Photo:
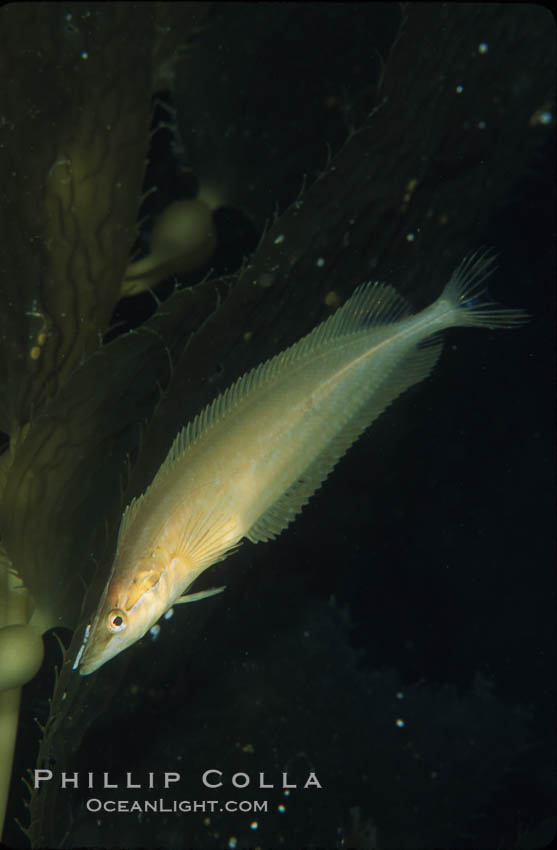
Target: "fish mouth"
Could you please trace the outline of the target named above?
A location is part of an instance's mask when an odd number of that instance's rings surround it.
[[[102,662],[97,663],[99,664],[91,664],[93,663],[85,664],[80,664],[78,671],[80,676],[87,676],[91,674],[97,670],[101,666]]]

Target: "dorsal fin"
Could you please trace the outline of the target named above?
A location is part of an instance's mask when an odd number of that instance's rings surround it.
[[[144,499],[147,491],[138,497],[134,497],[124,510],[122,516],[118,533],[117,544],[117,550],[127,531],[131,525],[137,511],[139,510]]]
[[[410,313],[409,304],[390,286],[377,283],[367,283],[358,287],[348,301],[330,317],[292,346],[240,377],[178,433],[165,460],[157,472],[153,483],[163,477],[184,454],[186,450],[236,406],[245,397],[263,385],[278,378],[284,370],[290,367],[296,362],[302,363],[331,340],[365,332],[373,340],[373,328],[379,328],[397,321]],[[126,509],[132,514],[138,506],[138,499]]]
[[[239,378],[183,428],[178,433],[166,457],[156,474],[150,487],[161,480],[184,454],[188,448],[232,410],[242,399],[265,384],[278,378],[284,370],[311,358],[320,348],[333,340],[362,333],[366,333],[372,345],[375,327],[380,334],[381,328],[399,320],[411,312],[408,303],[393,287],[375,282],[360,285],[343,306],[294,345],[253,369]],[[150,488],[145,493],[133,499],[123,513],[118,536],[119,543],[131,525]],[[286,502],[291,503],[303,497],[300,489],[295,500],[290,492],[282,497]],[[303,499],[300,506],[306,501],[326,476],[327,471]],[[355,435],[328,469],[332,467],[356,437]]]

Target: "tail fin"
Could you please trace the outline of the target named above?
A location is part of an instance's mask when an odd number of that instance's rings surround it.
[[[511,328],[521,326],[529,320],[529,314],[521,309],[507,308],[492,299],[487,289],[483,285],[495,269],[496,255],[489,249],[481,250],[465,258],[453,273],[440,298],[454,308],[454,325],[493,328]]]

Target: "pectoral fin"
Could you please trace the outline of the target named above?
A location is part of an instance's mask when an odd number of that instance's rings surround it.
[[[180,604],[198,601],[217,594],[225,590],[227,586],[222,586],[220,587],[214,588],[190,594],[185,594],[174,601],[173,604]]]

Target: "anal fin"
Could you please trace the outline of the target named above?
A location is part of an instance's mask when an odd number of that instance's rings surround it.
[[[441,352],[442,342],[440,335],[436,335],[415,346],[393,370],[378,389],[334,435],[329,443],[303,471],[300,476],[259,518],[245,535],[252,543],[263,542],[275,537],[286,528],[325,480],[340,459],[360,436],[400,394],[429,375]]]

